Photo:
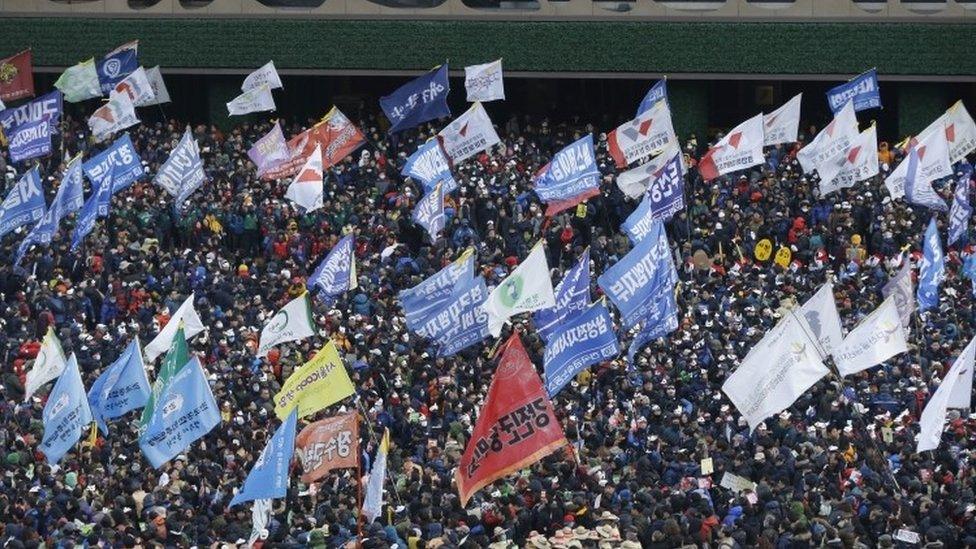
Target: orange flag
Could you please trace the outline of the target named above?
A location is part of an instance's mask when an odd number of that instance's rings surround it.
[[[320,420],[305,427],[296,437],[296,454],[302,464],[304,473],[301,477],[302,482],[309,483],[319,479],[333,469],[346,468],[354,468],[358,466],[359,451],[358,412],[351,412],[346,414]]]

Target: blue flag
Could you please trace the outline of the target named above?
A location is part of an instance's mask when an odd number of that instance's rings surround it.
[[[103,95],[108,95],[117,84],[139,67],[137,55],[138,41],[133,41],[118,47],[96,63],[96,70]]]
[[[907,160],[908,164],[904,185],[905,199],[910,203],[922,206],[939,211],[949,211],[948,204],[933,190],[931,182],[926,183],[919,180],[919,165],[920,159],[917,147],[911,146]]]
[[[52,149],[51,140],[51,128],[47,120],[40,120],[18,126],[10,137],[9,144],[9,150],[11,162],[16,163],[50,154]]]
[[[598,279],[598,284],[621,312],[624,326],[629,329],[648,316],[654,305],[656,298],[664,288],[672,289],[676,281],[676,274],[663,224],[655,221],[648,235],[637,243],[631,251],[603,273]]]
[[[826,93],[829,106],[835,115],[845,106],[847,102],[853,100],[855,112],[882,106],[876,69],[871,69],[844,84],[834,87]]]
[[[380,104],[386,116],[392,124],[388,131],[392,133],[411,128],[429,120],[452,116],[447,101],[450,89],[448,77],[448,64],[446,63],[433,69],[424,75],[405,84],[390,94],[380,98]]]
[[[45,455],[49,463],[56,464],[76,444],[92,420],[92,415],[88,402],[76,358],[73,352],[67,360],[64,370],[58,378],[45,404],[42,416],[44,431],[40,449]]]
[[[230,507],[249,501],[260,499],[284,498],[286,494],[289,482],[289,467],[294,453],[297,422],[297,407],[295,407],[284,422],[280,425],[266,445],[258,459],[253,466],[241,489],[231,500]]]
[[[655,221],[665,221],[669,219],[678,211],[684,208],[682,167],[680,155],[676,155],[652,175],[651,181],[641,202],[638,206],[624,222],[621,227],[633,243],[637,243],[642,239],[652,230]]]
[[[598,193],[601,175],[596,164],[592,133],[565,147],[554,155],[551,161],[540,169],[534,178],[535,192],[541,200],[547,203],[560,202],[572,202],[558,210],[565,209]]]
[[[35,244],[48,245],[58,230],[60,222],[64,216],[81,208],[84,202],[84,194],[81,164],[81,156],[80,154],[69,162],[55,196],[49,208],[20,244],[16,253],[15,265],[20,263],[30,246]]]
[[[437,140],[430,139],[409,156],[402,171],[402,175],[417,180],[423,185],[425,194],[431,192],[439,181],[444,183],[443,192],[447,194],[457,189],[458,185],[453,176],[446,158]]]
[[[350,233],[336,244],[326,257],[319,265],[309,278],[309,286],[320,288],[326,297],[331,298],[356,287],[354,251],[355,241],[355,235]]]
[[[469,283],[474,277],[474,251],[470,247],[459,258],[416,286],[400,292],[398,298],[405,315],[405,319],[408,329],[415,332],[424,324],[430,316],[447,303],[459,282]]]
[[[71,244],[71,251],[75,251],[84,239],[93,229],[97,219],[108,215],[113,185],[113,178],[111,172],[93,184],[94,191],[84,205],[77,218]]]
[[[221,422],[220,412],[198,358],[194,357],[174,375],[156,400],[156,404],[146,429],[139,439],[139,445],[148,461],[157,469],[165,463],[185,450],[195,441],[204,436]]]
[[[174,206],[179,207],[187,197],[204,183],[206,176],[200,156],[198,143],[193,136],[188,126],[180,141],[171,151],[168,159],[158,170],[153,183],[160,186],[175,198]]]
[[[970,188],[970,182],[973,172],[973,167],[967,162],[961,162],[957,173],[954,197],[950,212],[948,245],[951,246],[957,241],[965,235],[968,229],[968,221],[972,213],[972,207],[969,200]]]
[[[666,79],[662,78],[653,85],[642,100],[638,108],[635,118],[652,108],[657,102],[662,100],[668,103]]]
[[[0,238],[18,227],[40,220],[43,216],[46,206],[38,170],[36,166],[23,175],[19,181],[11,188],[0,207]]]
[[[146,171],[141,162],[141,158],[136,152],[130,137],[127,133],[114,141],[110,146],[100,153],[90,158],[83,165],[84,174],[93,182],[98,182],[111,173],[113,179],[112,190],[112,195],[125,189],[144,175]]]
[[[654,298],[646,317],[642,321],[642,326],[630,344],[627,355],[628,366],[633,367],[635,357],[642,347],[654,340],[664,337],[678,328],[678,311],[676,302],[675,293],[671,288],[663,287]]]
[[[437,356],[450,356],[488,337],[487,314],[484,310],[484,304],[489,295],[483,277],[478,276],[469,281],[459,281],[455,290],[444,305],[428,317],[427,322],[417,329],[417,334],[432,340],[438,347]]]
[[[105,420],[119,417],[130,411],[143,407],[148,401],[151,389],[145,370],[138,338],[135,338],[118,359],[109,366],[96,380],[88,392],[88,400],[94,418],[103,434],[108,434],[108,427]]]
[[[412,216],[414,222],[422,226],[428,233],[432,241],[436,240],[439,232],[444,229],[445,225],[443,184],[438,184],[433,191],[428,193],[422,198],[418,202],[414,209]]]
[[[47,121],[50,134],[57,136],[62,114],[62,104],[63,94],[57,90],[37,98],[21,106],[0,110],[0,125],[2,125],[4,134],[11,137],[18,128],[24,125],[41,121]]]
[[[547,342],[544,354],[545,383],[548,394],[551,398],[562,389],[577,374],[592,364],[611,359],[619,353],[619,347],[608,309],[601,301],[592,305],[586,311],[567,324],[562,325]]]
[[[925,232],[924,239],[923,256],[919,270],[917,297],[920,313],[937,306],[939,300],[938,289],[945,273],[945,256],[942,249],[935,217],[933,215]]]
[[[590,285],[590,265],[589,248],[587,248],[579,260],[564,276],[562,280],[555,289],[555,307],[537,311],[534,315],[535,330],[547,341],[554,331],[562,324],[572,319],[587,309],[590,303],[589,289]]]

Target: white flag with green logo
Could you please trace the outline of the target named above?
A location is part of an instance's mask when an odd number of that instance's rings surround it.
[[[314,323],[312,316],[310,303],[307,292],[288,303],[273,316],[263,329],[260,336],[260,340],[257,357],[265,357],[271,348],[281,343],[300,340],[314,335]]]
[[[43,385],[59,377],[66,366],[66,359],[61,345],[51,326],[49,326],[38,353],[33,363],[32,368],[27,374],[24,400],[27,401]]]
[[[555,298],[544,248],[540,240],[521,264],[492,291],[485,304],[485,310],[488,315],[488,328],[493,337],[499,337],[503,325],[510,317],[520,313],[555,307]]]
[[[63,92],[65,101],[77,102],[102,96],[96,68],[93,57],[65,70],[55,83],[55,87]]]

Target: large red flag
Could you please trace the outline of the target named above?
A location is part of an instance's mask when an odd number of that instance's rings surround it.
[[[456,479],[463,508],[473,493],[500,478],[531,465],[568,443],[540,379],[521,342],[519,335],[515,333],[506,342],[486,400],[456,472]]]
[[[287,143],[291,155],[290,159],[272,168],[262,176],[266,179],[277,179],[294,175],[299,171],[314,151],[317,145],[321,145],[323,161],[322,166],[323,170],[339,163],[342,159],[365,143],[365,138],[360,131],[337,107],[333,107],[318,124],[291,138]]]
[[[34,88],[32,68],[32,51],[28,49],[7,58],[0,60],[0,100],[7,101],[34,96]]]
[[[352,412],[328,418],[310,424],[301,431],[296,438],[296,452],[303,467],[304,472],[301,478],[302,482],[309,483],[323,476],[333,469],[346,468],[354,468],[358,466],[359,452],[358,412]]]

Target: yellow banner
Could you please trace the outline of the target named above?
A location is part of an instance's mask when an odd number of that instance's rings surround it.
[[[354,388],[345,367],[342,363],[334,343],[330,340],[314,357],[291,375],[274,398],[276,415],[283,421],[289,415],[292,409],[298,406],[298,417],[305,417],[333,404],[353,394]]]

